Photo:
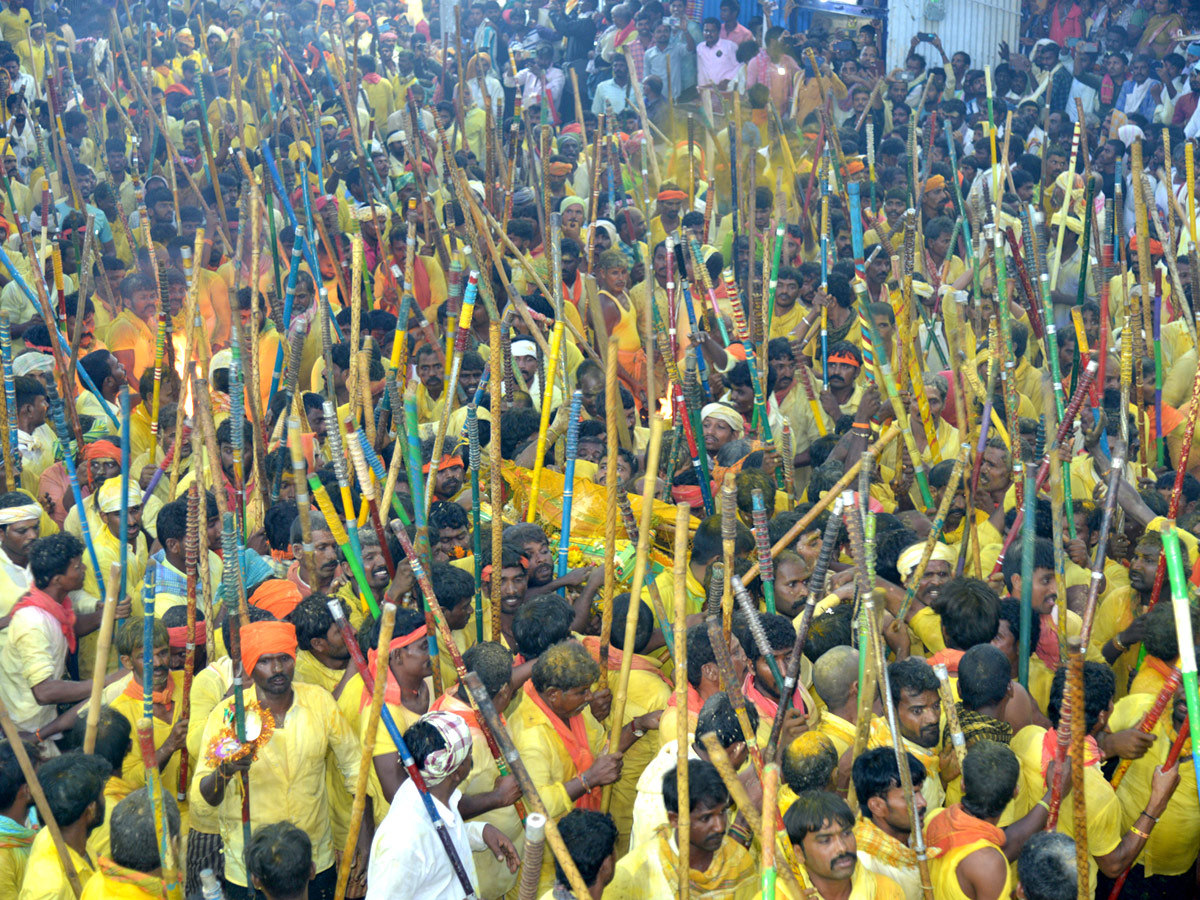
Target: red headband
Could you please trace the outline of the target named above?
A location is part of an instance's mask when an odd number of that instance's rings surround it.
[[[393,638],[389,645],[389,652],[404,648],[414,643],[427,636],[428,632],[426,624],[421,626],[407,634]]]
[[[438,472],[455,467],[464,467],[464,463],[461,456],[447,456],[443,458],[438,467]],[[423,467],[423,473],[429,474],[431,467],[431,463],[426,463]]]
[[[848,353],[838,353],[828,357],[828,362],[850,365],[857,367],[861,366],[861,362]]]
[[[677,200],[682,201],[686,200],[688,196],[684,191],[680,190],[669,189],[658,192],[657,201],[666,201]]]
[[[169,647],[177,649],[187,647],[187,626],[185,626],[171,627],[167,629],[169,637]],[[206,640],[206,623],[198,620],[195,624],[195,644],[198,646],[203,646]]]

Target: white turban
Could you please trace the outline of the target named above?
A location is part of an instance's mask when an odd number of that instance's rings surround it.
[[[43,372],[52,372],[54,367],[54,360],[52,356],[38,351],[28,351],[13,359],[13,374],[16,376],[31,375]]]
[[[7,526],[19,522],[33,520],[40,520],[44,510],[37,502],[31,501],[29,503],[0,509],[0,526]]]
[[[714,418],[726,424],[733,430],[735,437],[743,437],[745,428],[743,417],[734,408],[719,402],[712,402],[703,407],[701,414],[701,422],[708,418]]]
[[[442,783],[470,757],[473,743],[472,733],[466,722],[458,715],[443,711],[434,711],[421,716],[420,720],[434,727],[444,740],[447,747],[428,753],[419,769],[428,787]]]
[[[925,548],[926,544],[922,542],[911,545],[901,552],[897,560],[896,567],[903,580],[907,581],[917,568]],[[955,550],[947,545],[938,541],[934,546],[930,561],[939,560],[953,565],[957,559]]]

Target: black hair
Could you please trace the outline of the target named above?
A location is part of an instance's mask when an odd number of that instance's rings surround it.
[[[26,782],[23,772],[17,760],[16,754],[11,744],[7,742],[0,742],[0,809],[7,809],[15,803],[18,791]],[[36,765],[40,757],[40,752],[37,745],[23,740],[23,746],[28,757]]]
[[[1021,602],[1014,598],[1002,598],[999,607],[999,618],[1007,622],[1015,641],[1019,641],[1020,632]],[[1041,624],[1039,615],[1031,614],[1030,637],[1030,648],[1037,646],[1040,639]]]
[[[899,704],[903,692],[919,695],[931,691],[937,693],[939,686],[938,678],[927,661],[919,657],[911,657],[887,665],[893,702]]]
[[[980,643],[967,650],[960,660],[958,668],[958,686],[963,705],[970,710],[977,710],[1000,703],[1008,692],[1011,679],[1011,667],[1008,659],[1000,650],[989,643]]]
[[[334,619],[327,605],[325,595],[319,594],[312,594],[303,600],[286,616],[286,620],[294,626],[299,649],[311,652],[313,639],[325,639],[334,624]]]
[[[1078,895],[1075,841],[1070,836],[1056,832],[1038,832],[1026,843],[1017,860],[1018,881],[1023,889],[1026,900],[1072,900]]]
[[[890,790],[901,786],[899,769],[895,752],[890,748],[880,747],[865,751],[853,760],[852,777],[856,796],[863,816],[868,820],[873,817],[868,802],[872,797],[879,797],[885,799]],[[913,785],[924,783],[927,773],[924,764],[911,753],[906,753]]]
[[[531,681],[536,691],[540,694],[549,689],[555,687],[565,691],[589,685],[600,677],[601,671],[599,666],[584,647],[575,640],[563,640],[545,650],[532,665]]]
[[[1200,500],[1200,481],[1189,473],[1185,473],[1182,481],[1181,496],[1184,501],[1190,503]],[[1156,486],[1157,490],[1168,490],[1173,489],[1176,476],[1175,471],[1168,471],[1157,477]],[[21,406],[20,399],[17,406]]]
[[[839,605],[831,611],[813,617],[803,653],[813,664],[826,652],[836,646],[847,646],[851,644],[853,611],[849,605]]]
[[[781,615],[762,612],[757,614],[760,623],[766,635],[767,642],[773,652],[791,649],[795,641],[795,629],[790,619]],[[734,631],[742,645],[747,657],[751,663],[756,662],[761,655],[760,649],[754,639],[748,622],[744,618],[734,622]]]
[[[165,547],[167,540],[183,540],[187,533],[188,499],[185,494],[163,506],[160,510],[155,523],[156,533],[159,543]]]
[[[784,825],[792,844],[798,846],[802,844],[804,838],[809,834],[817,832],[831,822],[847,828],[853,828],[855,817],[844,799],[838,795],[827,791],[808,791],[798,796],[784,816]]]
[[[120,769],[132,745],[132,723],[121,713],[110,706],[101,706],[97,726],[94,753],[107,761],[114,771]],[[78,716],[68,733],[71,746],[82,746],[86,733],[86,716]]]
[[[745,737],[728,694],[719,690],[707,699],[698,714],[694,732],[698,741],[704,734],[713,733],[722,747],[727,749],[737,743],[745,741]],[[747,704],[746,709],[748,721],[752,730],[757,731],[759,719],[757,708],[752,704]]]
[[[516,649],[528,660],[535,659],[551,646],[568,639],[571,635],[571,625],[574,620],[574,611],[566,601],[556,594],[545,594],[531,599],[522,605],[513,615],[512,628]]]
[[[721,515],[714,514],[701,522],[693,538],[691,557],[692,562],[706,564],[722,555]],[[755,547],[752,531],[739,521],[737,525],[734,553],[739,556],[750,553]]]
[[[954,649],[965,650],[979,644],[990,642],[996,635],[999,625],[999,599],[987,583],[979,579],[960,577],[951,580],[939,590],[938,603],[942,626],[949,646]]]
[[[688,769],[689,795],[690,811],[694,812],[703,809],[713,809],[729,801],[730,795],[715,765],[709,761],[690,758],[687,762]],[[677,767],[673,767],[662,776],[662,795],[665,808],[669,814],[679,814],[678,800]]]
[[[43,590],[49,585],[53,577],[65,574],[72,561],[82,556],[85,548],[82,542],[72,534],[64,532],[37,539],[32,543],[29,553],[29,565],[36,587]]]
[[[156,816],[161,811],[161,822],[172,839],[178,837],[181,827],[181,815],[176,799],[160,787],[158,798],[152,798],[148,787],[143,787],[125,796],[112,811],[109,824],[111,839],[110,855],[113,862],[120,866],[142,873],[149,873],[160,868],[159,842],[156,833]]]
[[[70,826],[81,818],[89,805],[100,800],[103,788],[113,769],[108,761],[97,755],[74,751],[44,762],[38,769],[37,777],[51,812],[60,827]]]
[[[239,623],[239,627],[262,621],[278,621],[275,616],[255,605],[248,604],[248,617]],[[236,605],[232,605],[230,609],[231,613],[221,625],[224,643],[227,648],[232,647],[232,622],[239,617],[233,614],[237,612]]]
[[[703,623],[698,623],[689,627],[686,632],[687,650],[687,677],[689,684],[693,687],[699,687],[702,679],[702,669],[704,665],[711,663],[716,664],[716,657],[712,647],[707,628]]]
[[[594,885],[606,860],[614,854],[618,833],[615,823],[610,815],[596,811],[580,809],[574,809],[557,822],[560,837],[585,884],[590,887]],[[567,885],[567,879],[559,861],[555,857],[555,870],[557,884]]]
[[[470,521],[465,510],[457,504],[439,500],[433,502],[430,506],[428,521],[429,530],[434,539],[439,535],[441,529],[457,529],[470,527]]]
[[[393,638],[400,637],[410,634],[425,625],[425,616],[413,608],[397,608],[393,633]],[[368,617],[360,627],[357,636],[359,646],[365,656],[378,648],[380,628],[380,620]]]
[[[247,872],[268,896],[295,896],[304,892],[312,872],[312,841],[306,833],[291,823],[284,821],[259,827],[253,834],[246,849]]]
[[[616,596],[613,601],[612,614],[614,625],[611,634],[611,645],[619,650],[624,650],[625,624],[630,604],[630,594],[626,592]],[[642,653],[651,638],[655,621],[653,612],[645,602],[639,602],[635,638],[634,653]]]
[[[1179,655],[1178,642],[1173,605],[1158,603],[1146,616],[1143,644],[1147,653],[1171,665]],[[1200,633],[1200,611],[1188,603],[1188,608],[1193,638]]]
[[[1005,586],[1009,591],[1013,591],[1013,577],[1021,575],[1024,547],[1020,541],[1014,541],[1014,545],[1005,557],[1002,567]],[[1038,537],[1034,539],[1033,556],[1033,570],[1044,569],[1055,570],[1053,542],[1046,538]]]
[[[501,643],[488,641],[474,644],[463,653],[463,664],[468,672],[474,672],[480,679],[490,699],[495,698],[505,686],[510,683],[513,664],[513,654]],[[467,699],[460,690],[460,699]]]
[[[434,593],[440,605],[446,610],[452,609],[464,601],[468,601],[474,596],[475,590],[474,578],[464,570],[447,563],[434,562],[430,568],[430,576]]]
[[[815,740],[816,746],[801,748],[799,739],[783,749],[782,755],[781,774],[784,783],[798,794],[808,791],[826,789],[838,764],[838,754],[831,740],[826,735],[808,736],[808,741]]]
[[[1012,799],[1020,773],[1020,765],[1014,752],[1006,745],[988,740],[979,740],[968,749],[962,765],[963,809],[971,815],[981,819],[997,818]]]
[[[27,404],[34,403],[37,397],[47,397],[44,384],[38,379],[32,376],[15,376],[14,381],[16,410]]]
[[[1100,662],[1084,662],[1083,673],[1084,705],[1086,730],[1090,735],[1098,723],[1101,715],[1109,709],[1114,699],[1116,686],[1115,675],[1110,667]],[[1067,669],[1061,666],[1054,675],[1047,704],[1046,714],[1053,727],[1057,729],[1061,716]]]

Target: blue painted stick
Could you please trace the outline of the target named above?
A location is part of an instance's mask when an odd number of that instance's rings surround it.
[[[571,514],[573,499],[573,488],[582,402],[582,392],[577,389],[572,396],[568,424],[566,443],[562,517],[557,564],[557,578],[566,576],[571,522]],[[565,598],[565,587],[561,587],[558,592]]]

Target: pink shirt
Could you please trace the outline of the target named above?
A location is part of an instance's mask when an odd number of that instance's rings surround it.
[[[736,46],[748,40],[753,40],[754,36],[752,32],[742,24],[738,23],[733,29],[727,30],[726,26],[722,25],[719,38],[733,42]]]
[[[702,42],[696,46],[698,62],[698,87],[715,86],[726,80],[731,81],[736,77],[739,64],[736,59],[737,45],[729,40],[719,38],[711,47]]]

